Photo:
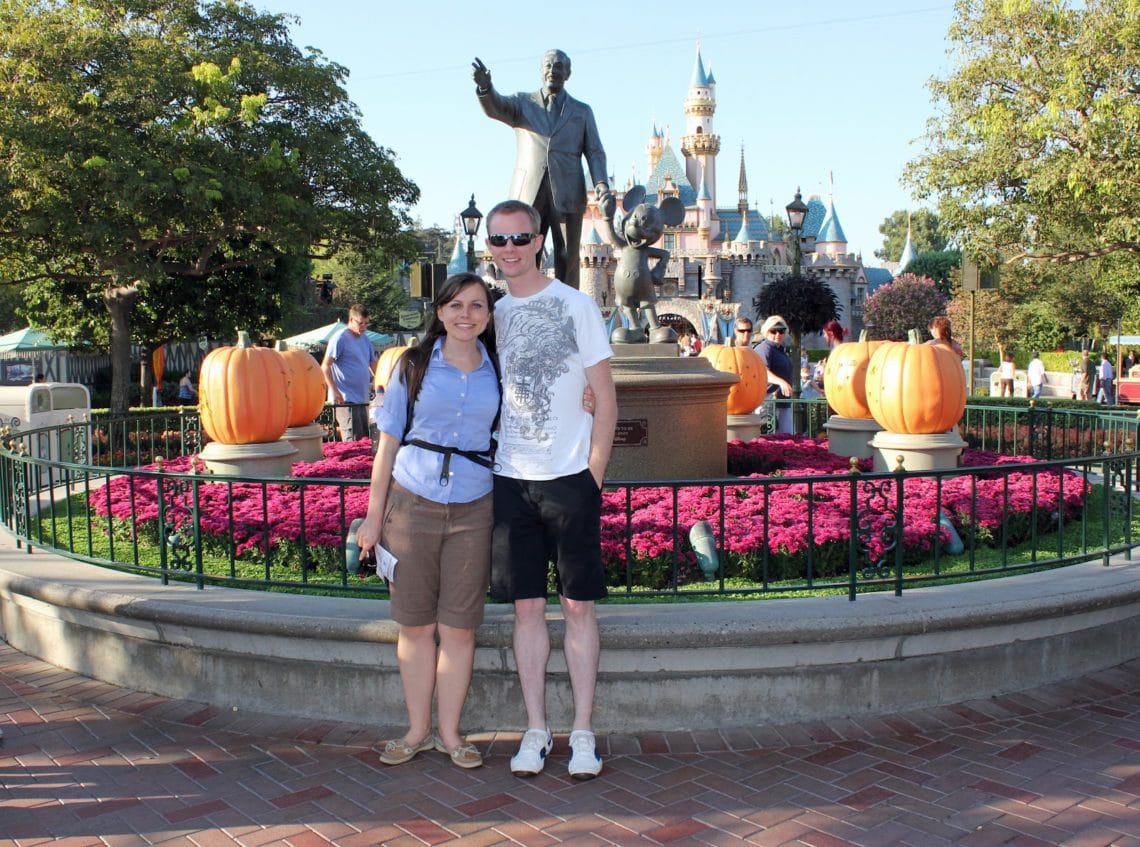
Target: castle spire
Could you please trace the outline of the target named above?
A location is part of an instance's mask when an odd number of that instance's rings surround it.
[[[740,164],[738,184],[738,210],[743,217],[746,213],[748,206],[748,190],[745,163],[744,150],[744,145],[742,142],[741,147]]]

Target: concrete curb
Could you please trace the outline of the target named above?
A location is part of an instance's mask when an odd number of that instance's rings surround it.
[[[946,587],[909,589],[901,599],[887,593],[780,601],[600,606],[602,649],[595,722],[599,731],[632,731],[770,724],[922,708],[1021,690],[1114,666],[1140,656],[1140,564],[1117,558],[1110,567],[1089,563],[1038,574]],[[0,620],[6,640],[24,653],[109,683],[167,696],[286,715],[401,725],[405,719],[395,652],[396,631],[385,601],[278,594],[213,587],[201,591],[80,563],[45,552],[28,553],[0,540]],[[521,728],[524,719],[511,656],[511,608],[492,604],[477,637],[476,668],[464,724],[468,730]],[[551,606],[552,656],[547,698],[554,727],[568,726],[572,707],[562,645],[561,615]]]

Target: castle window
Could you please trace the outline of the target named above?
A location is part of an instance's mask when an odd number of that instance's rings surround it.
[[[663,237],[663,248],[671,252],[675,249],[675,235],[671,233],[665,233]]]

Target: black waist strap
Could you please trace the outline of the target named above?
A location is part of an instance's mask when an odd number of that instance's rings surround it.
[[[492,469],[494,465],[493,460],[493,453],[491,447],[483,451],[473,451],[463,450],[453,447],[447,447],[417,439],[409,439],[405,443],[427,450],[443,454],[444,458],[440,478],[440,485],[445,486],[449,484],[449,476],[450,460],[452,455],[459,455],[481,466]]]

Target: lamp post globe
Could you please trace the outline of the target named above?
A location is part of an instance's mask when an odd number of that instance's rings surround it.
[[[794,251],[793,274],[797,278],[800,274],[802,257],[801,250],[801,233],[806,215],[808,211],[808,207],[802,200],[800,188],[798,186],[793,201],[786,206],[786,212],[790,228],[794,238]]]
[[[467,208],[460,213],[463,229],[468,238],[467,261],[467,269],[470,273],[475,271],[476,263],[474,241],[479,229],[483,215],[475,206],[474,195],[472,194]]]

